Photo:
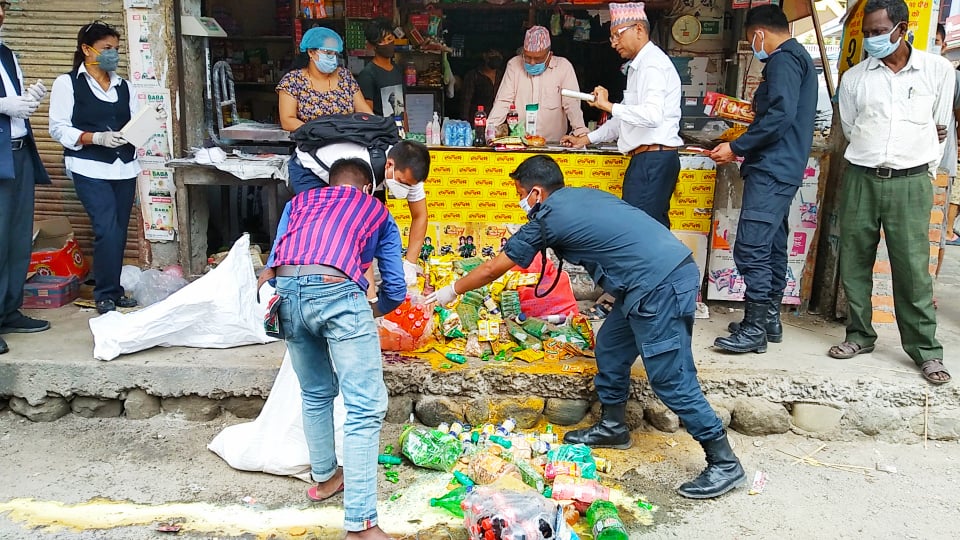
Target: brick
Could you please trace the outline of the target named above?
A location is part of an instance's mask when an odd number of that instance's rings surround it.
[[[891,270],[890,261],[883,261],[879,260],[874,263],[873,272],[876,274],[890,274]]]
[[[932,243],[939,244],[941,238],[942,232],[940,229],[931,229],[929,232],[929,241]]]
[[[896,321],[894,314],[891,312],[882,310],[874,309],[873,312],[872,319],[874,323],[883,324],[895,323]]]
[[[938,245],[932,245],[930,248],[930,257],[933,259],[938,259],[939,257],[940,249]]]
[[[935,263],[928,265],[928,271],[931,276],[935,276],[936,274],[936,269],[937,265],[938,264]]]
[[[939,174],[935,178],[934,185],[939,188],[946,188],[949,180],[948,176]]]
[[[946,193],[939,193],[934,196],[934,205],[940,207],[945,206],[947,200]]]
[[[885,308],[894,308],[894,302],[892,296],[883,296],[873,295],[872,298],[872,304],[874,308],[887,307]]]
[[[938,227],[942,225],[944,221],[945,216],[942,210],[933,210],[930,214],[930,223]]]

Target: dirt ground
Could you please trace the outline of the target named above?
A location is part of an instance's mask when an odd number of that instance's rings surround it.
[[[7,410],[0,414],[0,539],[147,539],[172,537],[154,530],[159,522],[174,521],[186,525],[179,538],[338,538],[340,496],[320,508],[305,503],[306,483],[296,479],[233,471],[205,446],[224,426],[240,420],[225,418],[202,424],[160,417],[145,421],[84,419],[71,415],[52,423],[33,424]],[[759,438],[731,435],[751,480],[758,469],[769,477],[760,495],[749,495],[746,487],[712,502],[689,502],[674,495],[671,489],[703,467],[699,447],[685,434],[643,433],[635,435],[636,447],[628,451],[599,451],[615,463],[610,483],[620,485],[627,494],[620,502],[624,508],[641,497],[658,506],[652,514],[636,511],[627,517],[632,538],[955,538],[960,523],[960,443],[893,445],[866,439],[853,442],[823,442],[790,434]],[[428,497],[442,495],[448,475],[429,473],[404,465],[397,486],[380,479],[381,522],[387,530],[408,538],[467,538],[455,519],[427,506]],[[820,463],[864,468],[834,468],[801,463],[784,452],[800,456],[816,451],[812,457]],[[401,426],[387,425],[381,445],[393,442]],[[895,473],[877,471],[877,463],[895,468]],[[400,498],[387,501],[397,491]]]

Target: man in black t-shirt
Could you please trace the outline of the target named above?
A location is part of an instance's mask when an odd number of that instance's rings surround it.
[[[365,30],[365,36],[367,40],[374,48],[375,56],[357,76],[357,81],[367,102],[377,115],[391,117],[402,115],[404,106],[403,81],[403,74],[393,61],[395,48],[394,43],[395,37],[388,21],[384,19],[372,20]]]

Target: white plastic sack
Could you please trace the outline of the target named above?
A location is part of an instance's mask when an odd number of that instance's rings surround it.
[[[310,483],[310,459],[302,425],[302,410],[301,391],[298,379],[292,367],[289,351],[284,356],[279,372],[260,415],[252,422],[227,427],[213,439],[208,448],[225,460],[230,467],[240,470],[262,472],[285,476],[295,476]],[[334,401],[334,438],[337,461],[342,464],[343,427],[346,417],[342,396],[338,394]]]
[[[112,360],[118,356],[159,346],[181,346],[203,348],[225,348],[276,341],[266,335],[263,328],[264,304],[257,304],[256,281],[249,253],[249,236],[245,234],[233,246],[228,255],[217,268],[163,300],[142,310],[124,314],[114,311],[90,320],[89,324],[94,338],[94,357],[101,360]]]
[[[121,269],[120,282],[121,286],[125,291],[132,292],[140,282],[142,275],[142,271],[139,267],[130,265],[124,265]]]

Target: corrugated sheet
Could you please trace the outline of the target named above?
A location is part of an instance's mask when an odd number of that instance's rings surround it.
[[[13,3],[7,11],[3,29],[3,41],[17,54],[27,85],[40,78],[49,89],[56,77],[71,70],[77,35],[82,26],[100,20],[115,27],[121,32],[121,62],[118,72],[123,76],[127,75],[125,26],[122,0],[21,0]],[[38,187],[35,214],[36,219],[65,216],[70,220],[80,244],[87,255],[92,255],[93,236],[89,219],[75,193],[72,182],[65,177],[62,157],[63,147],[48,136],[48,97],[31,119],[41,156],[54,185]],[[129,227],[125,258],[134,261],[138,260],[141,229],[137,220],[139,213],[135,208]]]

